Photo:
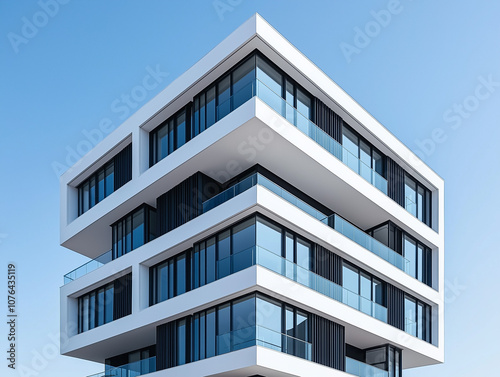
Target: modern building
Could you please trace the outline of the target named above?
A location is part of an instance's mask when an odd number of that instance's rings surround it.
[[[103,140],[61,178],[61,245],[93,260],[67,274],[61,290],[61,332],[68,337],[60,346],[63,355],[103,363],[101,376],[284,376],[321,376],[400,377],[405,370],[444,362],[444,181],[274,29],[256,14]]]

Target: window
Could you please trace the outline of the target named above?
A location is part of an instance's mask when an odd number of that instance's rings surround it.
[[[84,332],[105,324],[131,313],[131,289],[130,291],[131,273],[106,285],[98,288],[79,297],[78,300],[78,333]],[[115,300],[120,300],[118,304],[125,307],[124,311],[114,310]]]
[[[109,161],[78,186],[78,216],[80,216],[119,188],[131,179],[132,160],[131,143]],[[117,170],[117,175],[115,178],[115,170]]]
[[[406,294],[405,295],[404,303],[405,323],[405,332],[417,337],[428,342],[431,342],[431,328],[432,324],[431,317],[432,310],[430,306]]]
[[[343,298],[343,302],[348,305],[369,315],[376,314],[380,308],[371,303],[375,303],[382,307],[386,307],[386,303],[385,294],[386,290],[385,283],[365,272],[345,262],[344,261],[342,273],[343,281],[342,285],[348,292],[344,291]]]
[[[427,225],[431,227],[431,192],[416,180],[405,173],[405,200],[404,207],[409,212]]]
[[[259,97],[273,109],[280,114],[283,114],[282,108],[283,104],[282,97],[282,85],[283,79],[282,75],[265,60],[258,55],[257,60],[257,93]]]
[[[189,122],[191,116],[190,105],[188,105],[162,123],[150,133],[150,166],[152,166],[185,144],[190,138],[190,134],[191,126]]]
[[[150,268],[150,306],[177,296],[188,291],[187,279],[188,277],[187,271],[186,256],[190,251],[186,251],[175,256]]]
[[[432,287],[432,250],[420,242],[409,235],[401,229],[391,222],[387,222],[372,229],[366,232],[376,239],[400,254],[405,258],[401,261],[404,265],[400,266],[407,274]]]
[[[115,259],[124,255],[150,241],[155,238],[155,230],[152,230],[156,225],[154,220],[156,213],[154,208],[144,204],[121,219],[112,225],[112,258]]]
[[[386,164],[384,156],[369,143],[348,126],[344,124],[342,128],[342,142],[343,150],[342,161],[353,170],[369,182],[375,184],[382,178],[386,178],[385,166]]]

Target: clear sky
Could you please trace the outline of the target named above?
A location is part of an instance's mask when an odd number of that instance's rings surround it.
[[[84,376],[101,371],[103,366],[57,355],[55,339],[59,328],[59,289],[65,273],[82,264],[86,259],[59,246],[59,192],[58,173],[90,145],[87,136],[102,120],[108,118],[116,126],[207,53],[255,12],[260,14],[412,150],[418,153],[446,182],[446,364],[405,372],[405,376],[463,377],[493,375],[498,368],[500,328],[498,321],[500,301],[494,287],[500,263],[500,250],[496,241],[500,195],[495,189],[500,186],[500,2],[484,0],[403,0],[339,1],[292,0],[120,1],[36,0],[30,1],[0,1],[0,282],[4,282],[0,299],[0,313],[6,313],[7,261],[16,262],[18,277],[18,368],[17,372],[8,370],[4,351],[7,347],[6,317],[0,319],[0,376]],[[134,103],[123,101],[150,71],[158,70],[158,85]]]

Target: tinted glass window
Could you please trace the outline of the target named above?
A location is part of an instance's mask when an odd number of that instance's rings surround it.
[[[252,97],[255,91],[255,59],[256,58],[252,57],[236,69],[233,73],[233,108],[235,109]]]

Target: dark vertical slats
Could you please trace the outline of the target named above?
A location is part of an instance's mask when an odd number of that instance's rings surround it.
[[[404,207],[404,171],[402,167],[389,157],[387,157],[387,170],[388,192],[388,196],[395,201],[400,205]]]
[[[132,179],[132,144],[127,145],[121,152],[114,157],[114,189],[116,190]]]
[[[157,220],[158,235],[164,234],[170,231],[202,214],[202,203],[209,198],[207,193],[214,191],[210,189],[212,185],[219,186],[216,182],[202,173],[198,172],[185,180],[157,199],[157,206],[158,222]]]
[[[387,302],[388,320],[388,324],[389,324],[404,331],[404,292],[398,288],[391,285],[392,284],[387,284]]]
[[[130,273],[114,281],[113,304],[113,319],[115,320],[131,314],[132,308],[132,274]]]
[[[343,122],[342,118],[327,106],[323,102],[316,98],[315,97],[314,105],[314,109],[315,115],[314,119],[316,124],[324,131],[332,137],[338,142],[341,143],[342,128]]]
[[[317,244],[314,249],[313,266],[313,272],[339,285],[343,284],[342,283],[342,258],[325,248]]]
[[[176,363],[176,320],[168,323],[161,325],[157,327],[156,342],[156,364],[157,370],[161,370],[169,368],[174,367]]]
[[[312,350],[312,361],[329,367],[344,371],[345,369],[345,328],[342,326],[319,316],[312,314],[311,317],[311,328]]]

